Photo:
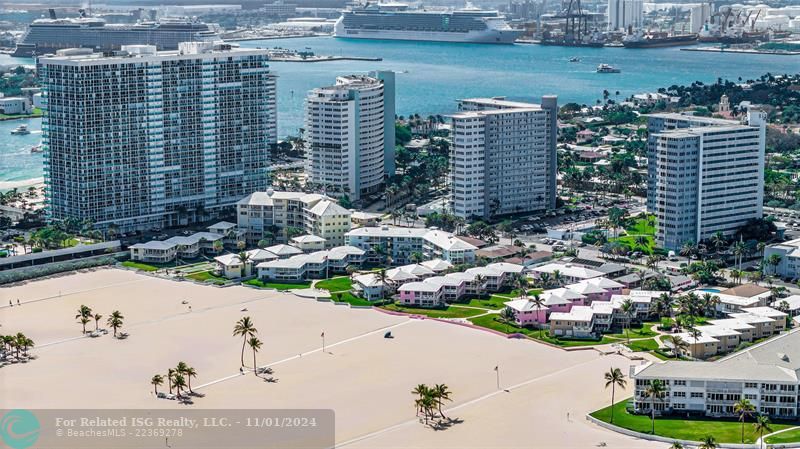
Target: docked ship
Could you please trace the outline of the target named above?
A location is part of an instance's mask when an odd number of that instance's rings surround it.
[[[625,48],[651,48],[689,45],[696,44],[698,37],[696,33],[676,34],[671,34],[663,32],[652,32],[644,33],[640,30],[635,33],[627,35],[623,38],[622,43]]]
[[[167,18],[156,21],[145,21],[134,24],[108,24],[103,19],[84,16],[75,18],[56,18],[52,9],[49,18],[34,20],[17,43],[13,56],[28,57],[52,53],[64,48],[90,48],[100,51],[110,51],[117,50],[123,45],[154,45],[159,50],[174,50],[178,48],[178,43],[188,41],[206,41],[219,39],[219,30],[213,25],[181,18]]]
[[[341,38],[403,40],[473,43],[512,44],[524,32],[510,27],[503,16],[496,11],[478,9],[469,5],[463,9],[448,11],[430,11],[409,9],[408,5],[397,3],[367,3],[366,5],[354,7],[344,11],[334,26],[334,36]]]

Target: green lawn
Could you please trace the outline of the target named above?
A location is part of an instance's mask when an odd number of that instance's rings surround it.
[[[389,304],[380,307],[388,310],[411,314],[425,315],[431,318],[468,318],[485,312],[479,310],[467,308],[462,308],[450,306],[446,308],[420,308],[403,306],[398,304]]]
[[[245,284],[263,288],[270,288],[282,291],[294,289],[300,289],[309,288],[312,282],[308,281],[303,281],[295,283],[284,283],[268,282],[264,282],[258,279],[253,279],[251,280],[245,281]]]
[[[632,351],[637,352],[644,352],[653,351],[659,348],[659,344],[653,339],[649,339],[645,340],[636,340],[632,341],[628,344],[626,344]]]
[[[316,288],[324,290],[328,290],[330,292],[345,292],[350,290],[352,286],[351,278],[347,277],[338,277],[325,280],[322,280],[316,283]]]
[[[612,340],[605,337],[600,340],[571,339],[550,337],[547,329],[542,330],[525,328],[519,327],[513,324],[508,324],[495,314],[477,317],[468,320],[478,326],[508,334],[515,333],[523,334],[532,338],[559,346],[569,347],[578,346],[589,346],[610,343],[617,340]]]
[[[652,326],[659,324],[651,321],[647,323],[643,323],[641,327],[631,327],[628,331],[630,338],[634,338],[653,337],[658,334],[652,330]],[[611,337],[622,338],[627,338],[625,331],[613,334],[607,334]]]
[[[778,444],[795,443],[800,442],[800,428],[791,430],[769,437],[765,438],[765,443],[770,444]]]
[[[365,299],[358,297],[354,295],[349,292],[340,292],[338,293],[332,293],[330,298],[334,301],[341,302],[345,302],[350,304],[354,306],[371,306],[374,304],[369,301]]]
[[[39,108],[33,108],[32,113],[30,114],[0,114],[0,120],[5,120],[18,119],[29,118],[42,117],[42,110]]]
[[[130,261],[126,261],[121,263],[123,266],[143,271],[149,272],[153,272],[159,270],[159,267],[152,265],[140,262]]]
[[[657,417],[655,423],[655,434],[664,437],[684,440],[699,441],[708,436],[713,436],[720,443],[741,443],[741,423],[734,419],[729,420],[697,418]],[[626,409],[627,400],[614,404],[614,425],[642,433],[651,433],[651,421],[649,416],[629,414]],[[752,418],[745,423],[745,443],[753,443],[758,437],[752,426]],[[591,416],[606,422],[610,422],[611,407],[609,406],[591,414]],[[793,426],[788,424],[773,423],[771,427],[776,431]]]
[[[214,274],[213,271],[203,271],[194,273],[185,276],[186,278],[201,282],[209,282],[213,281],[213,283],[220,285],[225,283],[229,280],[221,276]]]
[[[505,307],[503,304],[511,299],[505,297],[494,295],[492,295],[488,298],[472,298],[467,302],[462,304],[467,306],[484,308],[497,310]]]
[[[648,219],[653,217],[647,217],[638,219],[634,222],[632,226],[625,228],[627,233],[633,235],[647,235],[654,236],[656,231],[655,226],[648,225]]]

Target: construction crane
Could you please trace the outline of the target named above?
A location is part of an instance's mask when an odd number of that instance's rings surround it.
[[[569,0],[567,7],[560,13],[555,15],[554,18],[565,20],[564,42],[568,44],[579,44],[584,41],[584,37],[589,35],[588,30],[588,24],[589,16],[582,11],[581,4],[581,0]]]

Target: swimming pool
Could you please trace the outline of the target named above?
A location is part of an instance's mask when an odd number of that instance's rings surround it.
[[[704,288],[702,289],[698,289],[701,291],[714,293],[718,293],[722,291],[720,289],[712,288]]]

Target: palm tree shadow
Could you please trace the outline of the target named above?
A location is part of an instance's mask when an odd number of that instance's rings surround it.
[[[443,431],[449,429],[455,425],[460,424],[464,422],[464,420],[460,418],[449,418],[442,420],[437,420],[428,424],[432,429],[438,431]]]
[[[270,376],[271,377],[268,377],[264,378],[264,381],[270,383],[277,383],[278,381],[278,379]]]

